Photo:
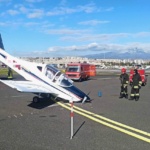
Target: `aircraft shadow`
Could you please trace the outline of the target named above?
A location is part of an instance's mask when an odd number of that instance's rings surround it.
[[[11,80],[15,78],[13,78],[9,79],[8,77],[0,77],[0,80]]]
[[[37,103],[31,102],[28,106],[33,108],[36,109],[42,109],[51,105],[55,104],[55,102],[53,100],[45,98],[41,98],[38,100],[41,100]]]

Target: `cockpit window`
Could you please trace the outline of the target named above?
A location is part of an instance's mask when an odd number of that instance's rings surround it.
[[[47,65],[46,68],[45,74],[48,78],[53,79],[55,75],[60,71],[58,70],[54,67],[50,65]]]
[[[55,80],[57,80],[62,73],[60,72],[58,72],[55,77]]]
[[[69,79],[56,68],[50,65],[48,65],[46,66],[45,75],[54,82],[63,87],[68,87],[72,86],[72,83],[73,81]]]
[[[37,66],[37,68],[41,71],[42,71],[42,67],[41,66]]]

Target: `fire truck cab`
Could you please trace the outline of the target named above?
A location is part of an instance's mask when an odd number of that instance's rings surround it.
[[[90,64],[86,63],[70,63],[66,65],[68,66],[67,67],[65,73],[67,77],[73,80],[80,81],[80,82],[84,80],[87,80],[89,77],[97,75],[96,74],[96,69],[95,65]]]

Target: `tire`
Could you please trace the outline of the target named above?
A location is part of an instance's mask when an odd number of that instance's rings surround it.
[[[79,82],[82,82],[82,77],[80,77]]]
[[[33,103],[38,103],[39,102],[39,98],[40,97],[36,96],[34,97],[33,98]]]
[[[142,83],[142,86],[145,86],[146,84],[147,83]]]

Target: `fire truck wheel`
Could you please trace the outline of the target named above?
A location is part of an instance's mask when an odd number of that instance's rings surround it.
[[[82,77],[80,77],[79,82],[82,82]]]
[[[145,86],[146,84],[147,83],[142,83],[142,86]]]
[[[89,78],[89,76],[87,76],[86,79],[87,81]]]

